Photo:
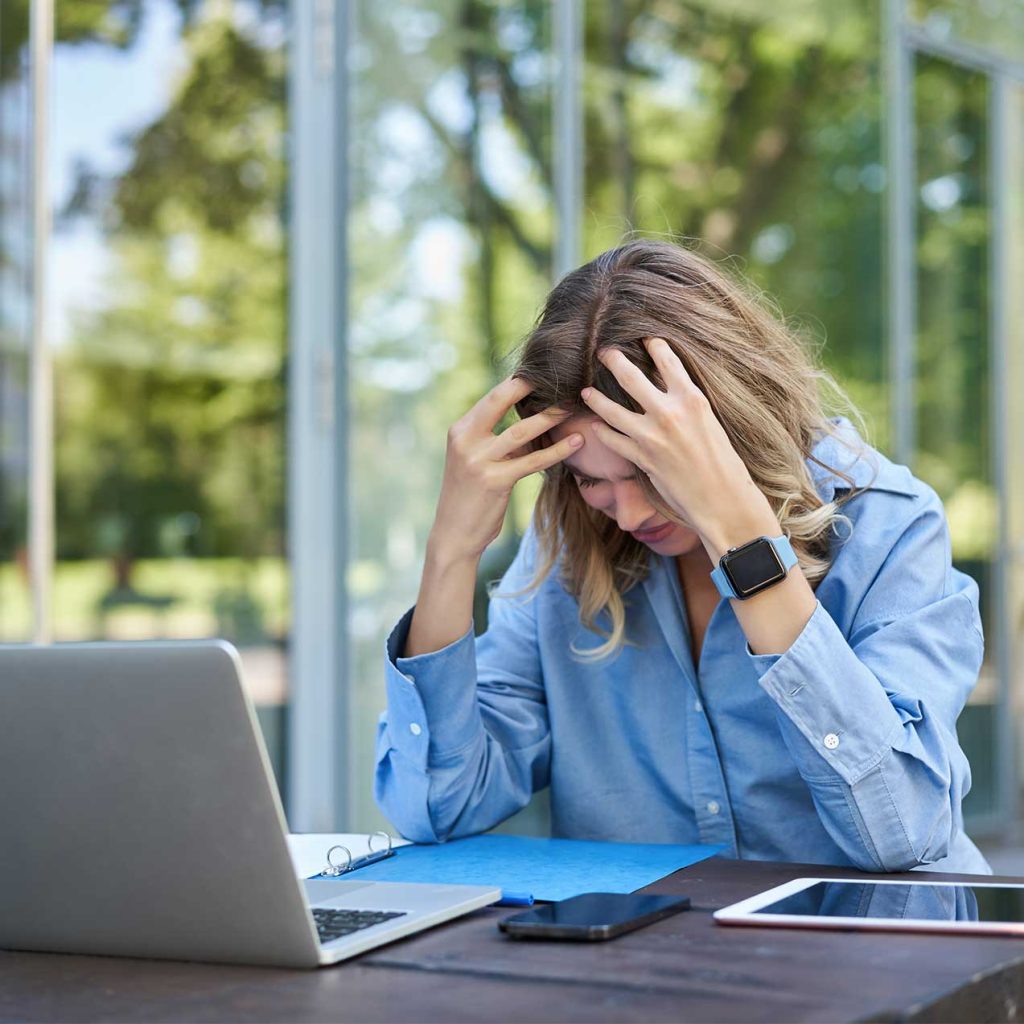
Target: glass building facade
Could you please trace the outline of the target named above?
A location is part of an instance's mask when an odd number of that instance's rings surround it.
[[[52,44],[44,52],[51,99],[45,174],[52,227],[37,238],[30,182],[40,179],[32,112],[30,3],[0,11],[0,512],[0,634],[6,639],[225,635],[239,644],[296,830],[381,826],[371,795],[375,720],[383,706],[382,645],[389,627],[413,601],[443,464],[446,429],[500,376],[557,276],[633,233],[698,240],[776,298],[781,313],[818,341],[822,358],[866,417],[870,440],[935,487],[947,505],[955,562],[979,581],[988,652],[979,685],[958,725],[976,777],[966,808],[975,833],[1005,831],[1017,816],[1024,618],[1024,425],[1014,396],[1024,382],[1024,313],[1016,284],[1024,270],[1024,5],[884,0],[758,4],[743,1],[410,0],[384,5],[358,0],[139,0],[126,4],[55,1]],[[32,345],[52,359],[52,438],[54,510],[51,600],[34,615],[28,557]],[[484,625],[484,582],[501,574],[529,517],[537,483],[525,480],[514,494],[506,531],[484,558],[477,629]],[[39,245],[46,255],[41,282],[30,271]],[[542,827],[543,806],[516,828]]]

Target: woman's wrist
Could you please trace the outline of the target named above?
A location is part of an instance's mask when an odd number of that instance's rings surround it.
[[[483,553],[474,546],[464,544],[466,543],[434,529],[428,537],[425,553],[425,567],[439,571],[472,567],[475,573]]]
[[[783,532],[778,520],[766,499],[762,508],[749,510],[743,515],[732,515],[729,519],[721,518],[704,530],[700,531],[705,548],[713,565],[718,565],[720,559],[727,551],[762,536],[773,537],[781,536]]]
[[[817,604],[813,590],[798,568],[793,567],[782,582],[743,601],[733,600],[732,607],[753,654],[781,654],[788,650],[810,619]],[[713,565],[717,565],[727,551],[763,536],[774,538],[782,535],[783,531],[768,501],[764,499],[763,506],[759,502],[744,515],[735,515],[720,519],[701,536]]]
[[[479,559],[451,554],[445,549],[432,548],[429,543],[416,606],[405,645],[404,656],[411,657],[438,651],[462,637],[473,623],[473,601]]]

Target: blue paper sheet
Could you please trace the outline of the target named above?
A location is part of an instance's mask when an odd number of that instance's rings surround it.
[[[481,835],[434,845],[414,845],[399,847],[393,857],[359,869],[348,877],[368,880],[486,885],[497,886],[510,893],[528,893],[538,900],[552,901],[565,899],[586,892],[631,893],[675,871],[714,855],[722,847],[699,845],[634,844],[497,835]]]

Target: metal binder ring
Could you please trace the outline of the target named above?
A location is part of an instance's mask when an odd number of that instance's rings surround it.
[[[330,848],[327,853],[327,868],[322,872],[324,875],[335,876],[340,875],[348,871],[352,863],[352,856],[347,847],[340,845],[335,845]],[[342,851],[347,859],[343,865],[335,863],[332,859],[332,854],[337,850]]]
[[[368,845],[371,853],[390,853],[392,848],[392,839],[389,833],[382,831],[375,831],[369,838]],[[373,845],[373,841],[378,836],[383,838],[386,843],[386,847],[381,850],[374,850]]]

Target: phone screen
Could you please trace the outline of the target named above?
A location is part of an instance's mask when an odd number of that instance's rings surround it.
[[[571,938],[599,938],[610,937],[655,921],[690,907],[688,897],[642,894],[589,893],[533,909],[506,919],[500,923],[501,929],[515,935],[530,935]]]

